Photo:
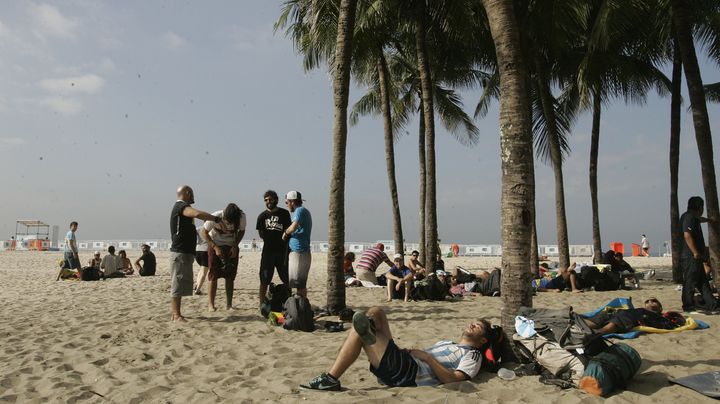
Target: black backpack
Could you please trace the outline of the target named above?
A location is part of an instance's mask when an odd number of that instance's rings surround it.
[[[285,301],[283,310],[284,314],[284,322],[283,326],[285,329],[292,330],[309,332],[313,332],[315,328],[312,308],[309,301],[306,297],[296,295],[290,297]]]
[[[97,281],[101,279],[100,271],[97,268],[93,267],[85,267],[80,270],[80,279],[83,281]]]
[[[551,341],[557,342],[561,347],[569,350],[588,347],[594,340],[599,339],[600,335],[590,328],[583,317],[573,311],[572,307],[568,306],[562,309],[537,309],[526,307],[521,307],[517,315],[533,320],[535,323],[535,331]]]
[[[436,276],[430,275],[424,279],[415,283],[415,285],[411,293],[411,297],[415,300],[443,301],[449,293],[448,289],[443,282],[439,280]]]
[[[275,285],[274,283],[271,283],[268,288],[268,291],[266,297],[269,302],[270,306],[270,310],[276,312],[282,312],[283,310],[284,304],[290,296],[290,291],[286,284]]]

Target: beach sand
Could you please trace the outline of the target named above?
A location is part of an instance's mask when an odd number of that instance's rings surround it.
[[[494,374],[482,373],[473,381],[428,388],[388,388],[380,386],[368,369],[364,353],[342,378],[343,392],[315,392],[297,387],[330,367],[347,332],[327,333],[322,328],[313,333],[293,332],[267,325],[259,316],[257,300],[259,253],[243,253],[236,285],[234,311],[207,312],[207,295],[184,298],[182,308],[189,322],[183,326],[170,323],[168,253],[158,251],[158,276],[143,278],[137,276],[96,282],[54,281],[60,252],[0,252],[0,346],[0,402],[256,402],[402,402],[445,403],[474,402],[527,402],[582,403],[602,401],[578,390],[562,390],[539,383],[537,375],[504,382]],[[638,350],[644,360],[640,371],[625,390],[612,395],[609,403],[714,402],[690,389],[667,383],[667,376],[678,377],[720,369],[718,316],[695,317],[711,324],[711,329],[678,333],[647,335],[626,342]],[[457,302],[384,302],[384,289],[348,288],[347,304],[357,310],[380,304],[388,310],[393,336],[400,347],[426,348],[440,339],[459,339],[461,327],[479,316],[498,323],[501,298],[469,297]],[[579,312],[589,311],[618,296],[630,296],[637,305],[652,296],[660,298],[666,310],[680,310],[680,293],[667,281],[643,281],[641,290],[574,294],[539,293],[534,299],[534,307],[556,307],[571,305]],[[313,305],[325,305],[326,265],[325,254],[314,254],[308,294]],[[500,258],[459,257],[446,259],[446,267],[488,268],[500,265]],[[628,258],[629,262],[638,269],[656,268],[668,280],[670,258]],[[223,281],[220,281],[217,305],[224,308]],[[80,261],[87,262],[91,253],[83,252]],[[140,255],[138,250],[128,254],[133,261]]]

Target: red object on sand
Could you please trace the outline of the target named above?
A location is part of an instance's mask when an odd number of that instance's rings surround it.
[[[611,242],[610,244],[610,248],[615,252],[619,252],[623,254],[624,255],[625,254],[624,249],[624,244],[620,242]]]

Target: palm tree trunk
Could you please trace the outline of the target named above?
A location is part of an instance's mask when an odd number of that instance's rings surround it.
[[[388,85],[389,73],[384,55],[381,48],[377,68],[378,72],[384,128],[384,135],[386,158],[386,167],[393,212],[393,220],[394,240],[396,253],[404,254],[404,249],[402,227],[397,185],[395,170],[394,145],[394,139]]]
[[[550,91],[549,83],[544,72],[543,62],[538,59],[536,61],[536,67],[539,73],[538,86],[538,90],[541,100],[542,107],[546,122],[550,147],[550,151],[555,182],[556,222],[556,228],[559,258],[559,264],[561,268],[568,268],[570,264],[568,235],[564,193],[564,184],[562,166],[562,158],[554,106],[554,100]]]
[[[718,202],[717,185],[714,164],[711,130],[702,80],[691,32],[690,13],[691,3],[687,0],[671,0],[673,20],[682,57],[683,66],[693,113],[693,121],[700,160],[707,216],[716,220],[708,222],[708,229],[711,264],[717,275],[717,270],[720,263],[720,206]],[[715,276],[715,283],[720,286],[720,280]]]
[[[600,230],[597,180],[598,164],[598,157],[600,130],[601,106],[601,88],[596,88],[593,97],[593,111],[591,137],[591,144],[589,168],[589,177],[590,191],[592,210],[592,227],[593,249],[593,263],[599,263],[603,253]]]
[[[335,69],[333,82],[334,102],[334,114],[332,138],[332,160],[328,212],[328,240],[329,248],[327,256],[327,307],[330,312],[335,313],[345,308],[346,302],[343,267],[345,220],[344,204],[346,149],[347,137],[347,108],[348,104],[352,42],[354,27],[357,0],[341,0],[336,41]]]
[[[670,133],[670,146],[669,150],[670,164],[670,203],[672,270],[673,282],[681,284],[683,280],[683,273],[680,264],[680,260],[683,238],[680,221],[680,215],[678,193],[678,178],[680,146],[681,126],[681,106],[682,98],[681,94],[682,76],[682,61],[677,39],[678,38],[674,38],[673,62],[671,96]]]
[[[426,173],[425,150],[425,125],[423,108],[421,107],[419,111],[419,134],[418,139],[419,161],[419,175],[420,179],[419,190],[419,231],[420,235],[419,240],[419,257],[422,257],[423,263],[427,263],[426,259],[425,236],[425,206],[427,174]]]
[[[435,137],[431,72],[427,52],[425,20],[427,16],[424,1],[419,1],[416,17],[416,49],[422,96],[422,104],[425,133],[426,194],[425,203],[425,266],[430,270],[434,269],[437,261],[438,247],[437,234],[436,187],[435,154]]]
[[[533,277],[537,277],[539,273],[539,258],[538,247],[536,219],[536,213],[534,199],[533,197],[532,216],[531,245],[530,246],[530,271]]]
[[[482,0],[488,18],[495,47],[500,76],[500,135],[502,184],[501,203],[502,257],[502,278],[501,285],[503,304],[501,312],[501,325],[510,331],[514,326],[514,318],[520,306],[532,306],[532,298],[530,284],[531,278],[529,268],[530,245],[532,226],[532,205],[535,185],[532,173],[533,158],[532,138],[531,133],[532,125],[525,79],[527,75],[525,64],[522,56],[519,30],[515,19],[512,0]]]

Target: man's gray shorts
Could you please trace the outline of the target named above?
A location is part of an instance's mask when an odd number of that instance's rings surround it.
[[[194,254],[170,252],[170,259],[171,281],[171,297],[191,296],[193,291],[193,263],[195,258]]]

